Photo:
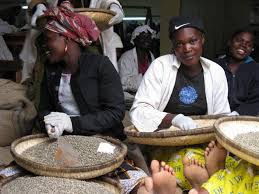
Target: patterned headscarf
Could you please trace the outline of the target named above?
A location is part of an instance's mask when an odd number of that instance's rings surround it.
[[[62,35],[72,39],[77,42],[84,46],[87,46],[98,39],[100,32],[95,23],[92,19],[84,15],[81,15],[73,12],[73,8],[72,4],[68,1],[64,1],[60,4],[61,5],[56,7],[52,7],[45,11],[43,17],[48,19],[46,24],[44,28],[54,32],[62,34]]]

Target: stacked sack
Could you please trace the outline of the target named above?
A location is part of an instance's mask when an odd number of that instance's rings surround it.
[[[22,85],[6,79],[0,79],[0,137],[0,146],[8,146],[17,138],[30,134],[32,129],[34,120],[37,114],[36,110],[33,103],[26,96],[26,87]]]

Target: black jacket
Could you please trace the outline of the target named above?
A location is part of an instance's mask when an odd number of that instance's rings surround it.
[[[73,134],[82,135],[92,135],[97,134],[110,135],[122,139],[124,138],[122,121],[124,117],[125,108],[123,92],[119,76],[114,67],[108,58],[100,55],[89,54],[83,53],[79,60],[79,70],[71,76],[71,89],[80,111],[80,116],[76,117],[70,117],[73,125]],[[51,112],[63,112],[58,100],[58,90],[60,82],[62,70],[62,64],[50,64],[45,66],[45,72],[41,87],[41,98],[39,108],[39,117],[41,125],[41,128],[45,128],[43,120],[43,117]]]
[[[251,116],[259,115],[259,64],[255,62],[244,63],[240,65],[238,70],[234,76],[229,69],[227,62],[227,57],[220,59],[216,59],[215,62],[219,64],[224,70],[227,78],[228,84],[228,97],[231,111],[237,111],[241,115],[253,115]]]

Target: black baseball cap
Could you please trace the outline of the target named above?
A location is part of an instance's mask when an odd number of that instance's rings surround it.
[[[176,17],[172,17],[169,22],[169,37],[171,38],[174,33],[178,30],[183,28],[190,27],[195,28],[203,33],[204,33],[204,27],[203,23],[201,19],[197,17],[183,16],[178,16]]]

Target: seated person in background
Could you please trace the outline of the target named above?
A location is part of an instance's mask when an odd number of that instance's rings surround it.
[[[230,106],[232,112],[231,115],[253,115],[251,116],[259,115],[259,64],[257,63],[249,56],[253,50],[254,42],[254,36],[253,32],[247,29],[240,29],[233,33],[232,37],[228,42],[228,49],[225,57],[221,58],[215,60],[225,71],[228,83],[229,94],[228,95]]]
[[[125,52],[120,58],[118,62],[119,69],[121,81],[124,90],[126,94],[125,93],[126,100],[131,98],[133,102],[134,96],[139,86],[142,79],[150,64],[154,59],[154,57],[150,50],[151,50],[152,42],[152,37],[154,33],[154,29],[153,31],[148,25],[143,25],[145,26],[139,26],[133,31],[132,35],[131,42],[135,47],[132,49]]]
[[[162,56],[153,61],[146,73],[136,94],[134,102],[130,112],[132,122],[139,131],[148,132],[153,132],[163,128],[167,128],[173,125],[183,130],[197,128],[196,124],[189,115],[222,114],[230,113],[230,110],[227,96],[228,92],[227,80],[223,69],[217,64],[207,59],[202,57],[203,47],[205,41],[204,32],[202,21],[197,18],[181,17],[171,18],[169,25],[169,36],[172,42],[174,53]],[[200,148],[185,148],[174,154],[170,148],[168,156],[164,153],[156,158],[167,162],[175,171],[175,175],[178,180],[178,184],[184,189],[191,189],[194,185],[186,180],[184,176],[184,172],[183,159],[187,157],[199,158],[205,164],[204,153],[204,149]],[[209,178],[203,175],[202,180],[206,180]]]
[[[120,58],[118,62],[119,66],[119,70],[122,86],[124,91],[124,95],[126,108],[125,119],[124,117],[123,123],[125,127],[131,125],[129,115],[129,111],[132,105],[134,98],[136,92],[138,88],[143,76],[148,68],[150,64],[154,59],[154,57],[151,51],[152,43],[152,38],[155,31],[151,29],[148,25],[145,25],[136,27],[132,33],[131,42],[135,47],[130,50],[126,51]],[[140,167],[146,172],[148,172],[148,168],[140,151],[138,145],[134,144],[129,144],[128,149],[135,159]]]

